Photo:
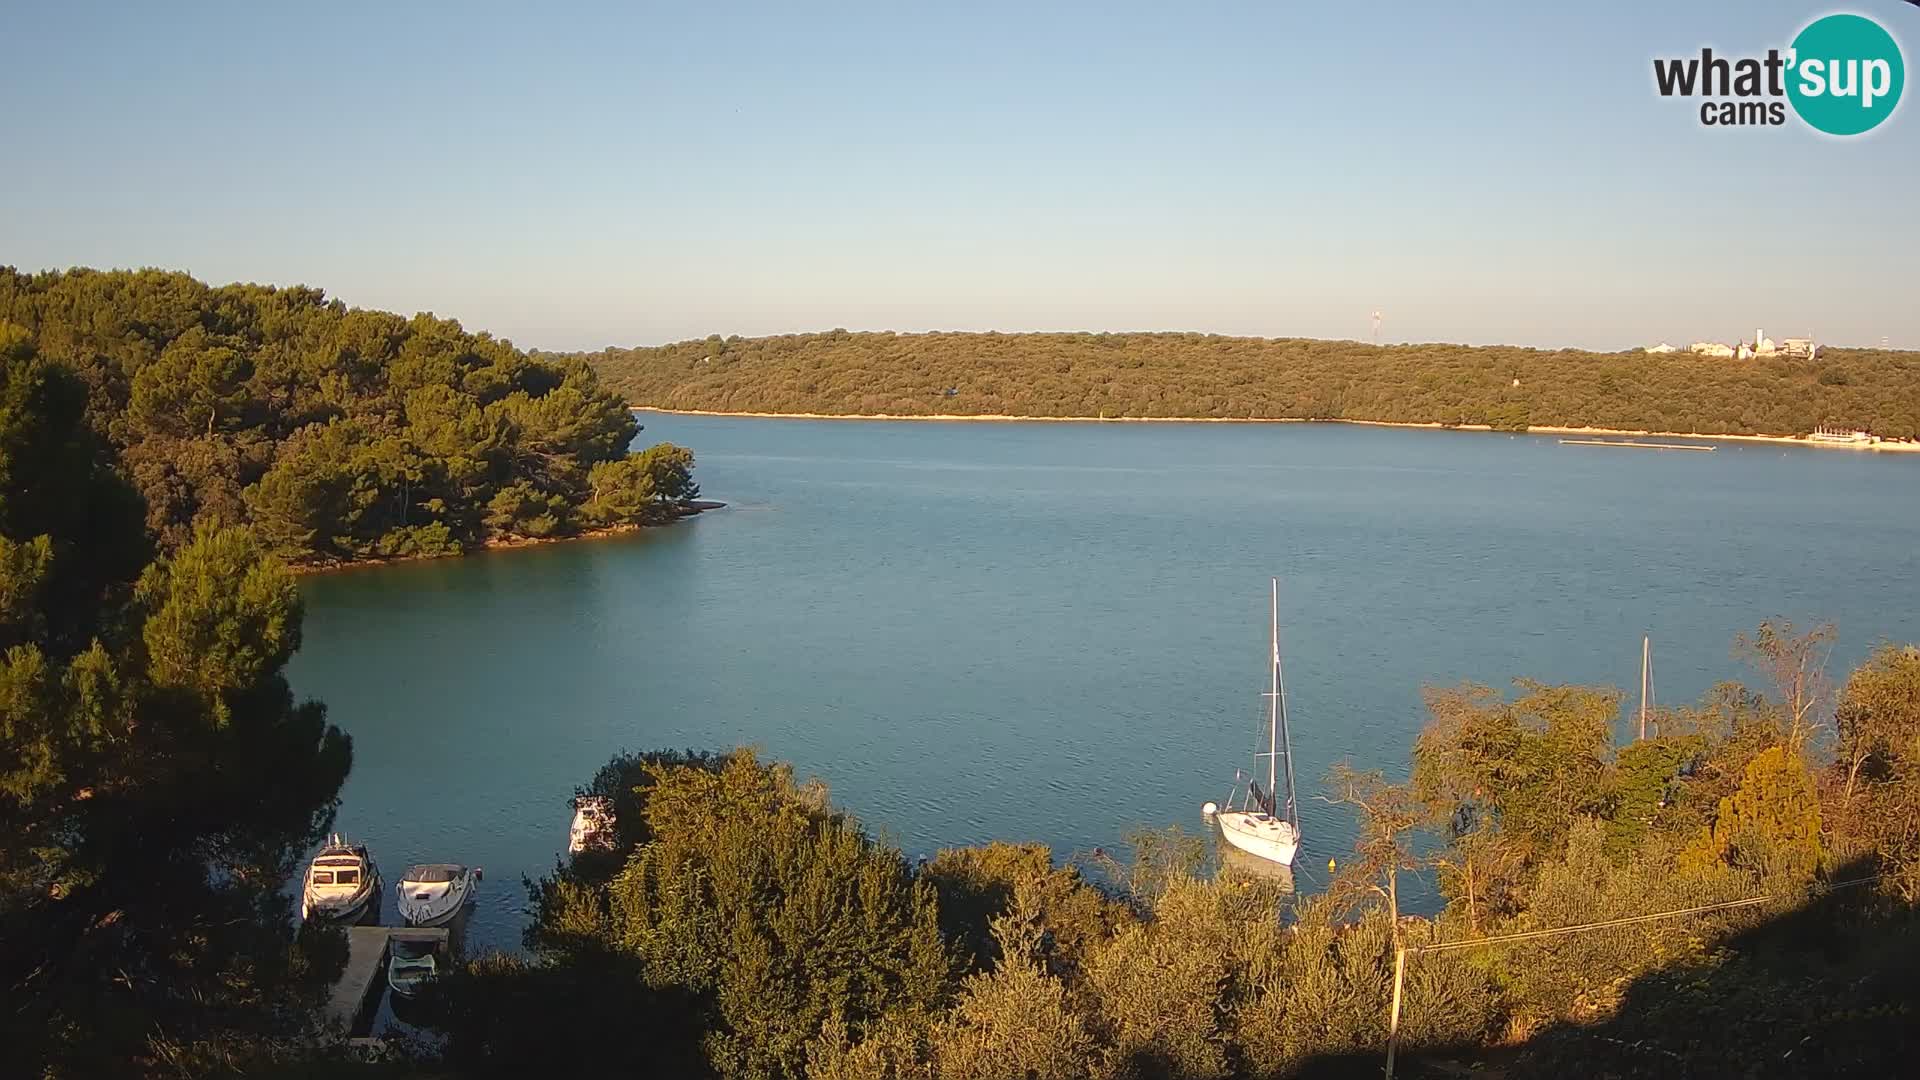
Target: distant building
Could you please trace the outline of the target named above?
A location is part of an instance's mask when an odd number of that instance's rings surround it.
[[[1874,445],[1880,441],[1878,437],[1865,430],[1823,425],[1817,428],[1809,437],[1811,441],[1819,443],[1862,446]]]
[[[1756,328],[1751,340],[1742,340],[1730,345],[1715,342],[1699,341],[1693,343],[1687,348],[1692,354],[1718,358],[1735,358],[1741,360],[1765,356],[1790,356],[1811,358],[1817,355],[1818,347],[1811,338],[1790,338],[1780,343],[1766,337],[1763,330]],[[1664,342],[1660,345],[1643,349],[1648,353],[1671,352],[1675,349]]]
[[[1662,354],[1673,353],[1679,351],[1676,347],[1663,341],[1658,345],[1644,348],[1644,352],[1650,354]]]

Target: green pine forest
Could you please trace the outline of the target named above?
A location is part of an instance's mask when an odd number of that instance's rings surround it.
[[[569,536],[591,530],[661,522],[682,514],[696,494],[690,451],[665,444],[628,456],[639,427],[621,398],[580,361],[535,358],[485,333],[469,333],[450,320],[350,308],[315,289],[203,284],[181,273],[74,270],[29,275],[0,266],[0,345],[31,348],[42,361],[62,367],[84,384],[88,425],[117,452],[119,467],[145,503],[145,526],[164,547],[179,547],[203,524],[248,525],[272,552],[295,566],[324,566],[363,560],[455,554],[496,542]]]
[[[1802,435],[1824,424],[1864,429],[1888,439],[1920,439],[1920,352],[1827,348],[1815,360],[1772,357],[1741,361],[1677,354],[1612,353],[1432,344],[1374,346],[1353,341],[1247,338],[1175,333],[854,333],[837,331],[749,339],[716,336],[668,345],[577,354],[632,404],[669,409],[845,415],[1006,415],[1090,418],[1279,418],[1480,425],[1511,431],[1553,426],[1712,434]]]

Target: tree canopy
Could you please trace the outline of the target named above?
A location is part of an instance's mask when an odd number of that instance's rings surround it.
[[[207,286],[180,273],[75,270],[28,275],[0,266],[0,349],[32,346],[39,357],[78,374],[65,403],[47,401],[45,411],[83,411],[94,435],[110,442],[145,506],[145,525],[165,549],[183,545],[202,524],[250,525],[275,554],[297,565],[457,553],[496,538],[563,536],[599,527],[659,522],[678,515],[695,494],[688,451],[664,446],[638,467],[625,461],[639,427],[622,400],[580,360],[530,357],[511,343],[426,314],[407,317],[350,307],[312,287]],[[108,514],[110,507],[71,507],[59,512]],[[102,520],[97,536],[129,535]]]
[[[1245,338],[1189,333],[852,333],[838,331],[759,338],[718,337],[655,347],[613,348],[578,355],[634,405],[676,409],[857,415],[1019,415],[1045,417],[1334,419],[1488,426],[1521,431],[1532,425],[1725,434],[1803,435],[1822,425],[1865,428],[1887,438],[1920,439],[1920,352],[1824,348],[1818,358],[1715,359],[1684,352],[1660,354],[1426,344],[1376,346],[1353,341]]]
[[[297,858],[326,830],[351,759],[351,745],[316,702],[297,702],[281,671],[299,640],[300,606],[289,571],[241,527],[201,523],[174,549],[150,562],[139,497],[115,471],[113,450],[88,422],[84,384],[16,339],[0,362],[0,652],[0,980],[8,989],[0,1023],[9,1062],[56,1077],[136,1074],[164,1069],[190,1074],[264,1057],[310,1029],[315,996],[340,960],[337,943],[318,931],[295,935],[283,886]]]

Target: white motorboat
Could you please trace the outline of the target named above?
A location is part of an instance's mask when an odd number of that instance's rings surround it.
[[[418,864],[408,868],[397,886],[399,913],[407,926],[440,926],[452,921],[473,898],[482,875],[480,869],[457,864]]]
[[[331,835],[312,860],[304,882],[301,913],[303,919],[351,922],[358,920],[371,909],[377,910],[380,882],[378,869],[364,844],[347,842],[336,833]]]
[[[1242,852],[1289,867],[1301,841],[1290,746],[1278,633],[1277,604],[1278,580],[1272,580],[1272,620],[1270,688],[1267,694],[1269,716],[1267,750],[1255,756],[1267,759],[1267,784],[1264,791],[1255,779],[1247,782],[1239,808],[1234,808],[1234,795],[1241,792],[1237,770],[1235,788],[1229,792],[1224,809],[1210,801],[1202,806],[1203,814],[1216,821],[1226,842]],[[1284,804],[1279,801],[1278,779],[1282,769],[1285,777]]]
[[[611,850],[615,843],[615,818],[611,800],[600,796],[579,796],[574,801],[575,811],[570,828],[569,853],[576,855],[589,850]]]

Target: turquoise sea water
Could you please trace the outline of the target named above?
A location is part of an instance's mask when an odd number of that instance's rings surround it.
[[[297,691],[323,699],[356,744],[339,827],[370,842],[390,882],[409,861],[468,861],[488,871],[469,939],[512,947],[524,918],[520,875],[542,873],[565,848],[569,792],[620,748],[753,746],[828,782],[836,802],[912,854],[995,838],[1044,841],[1062,853],[1113,845],[1135,827],[1201,827],[1198,804],[1221,797],[1263,730],[1268,577],[1277,575],[1306,841],[1299,882],[1311,889],[1352,840],[1349,815],[1310,796],[1333,761],[1404,771],[1425,685],[1536,679],[1637,687],[1641,634],[1653,634],[1657,700],[1689,701],[1723,678],[1753,678],[1729,652],[1733,635],[1772,615],[1840,625],[1833,669],[1842,674],[1879,639],[1920,640],[1920,458],[1747,444],[1694,453],[1569,446],[1541,437],[1321,425],[896,423],[648,416],[640,444],[666,439],[694,448],[703,491],[729,508],[644,534],[305,578],[306,640],[290,671]]]

